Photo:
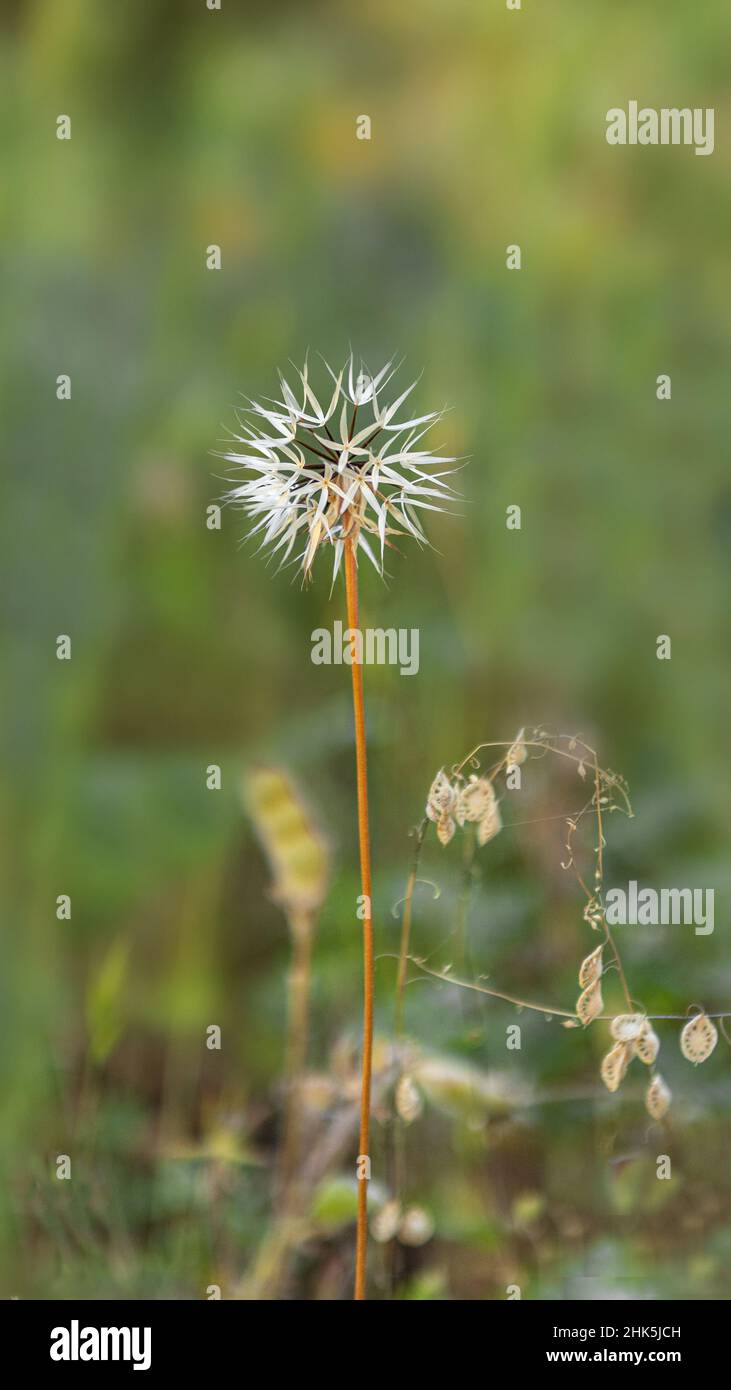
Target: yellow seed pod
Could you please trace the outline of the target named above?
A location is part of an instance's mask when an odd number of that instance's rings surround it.
[[[312,816],[285,773],[275,768],[261,767],[250,771],[244,782],[244,801],[267,856],[272,873],[272,895],[288,914],[312,912],[321,906],[327,890],[329,858],[326,842],[314,823]]]

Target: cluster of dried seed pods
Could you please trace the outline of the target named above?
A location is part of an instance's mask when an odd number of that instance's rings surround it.
[[[486,777],[471,776],[466,782],[459,776],[451,782],[442,768],[436,775],[429,790],[426,806],[426,816],[437,825],[437,836],[443,845],[449,844],[458,825],[462,827],[467,822],[476,823],[478,845],[483,846],[500,831],[502,825],[499,807],[492,782]]]
[[[603,1000],[601,986],[601,978],[603,967],[602,953],[604,942],[580,963],[578,979],[582,991],[576,1003],[576,1013],[582,1025],[587,1027],[603,1010]]]
[[[434,1221],[430,1214],[423,1207],[413,1206],[403,1209],[398,1199],[388,1199],[371,1221],[371,1235],[380,1244],[386,1244],[395,1239],[404,1245],[416,1247],[426,1244],[434,1234]]]
[[[659,1051],[659,1040],[650,1022],[643,1014],[616,1015],[611,1021],[610,1031],[614,1044],[602,1060],[601,1069],[602,1080],[610,1091],[616,1091],[624,1078],[631,1060],[636,1057],[649,1067],[654,1067]],[[687,1059],[697,1065],[709,1057],[716,1046],[718,1034],[714,1024],[704,1013],[697,1013],[684,1025],[680,1040],[681,1051]],[[645,1097],[646,1109],[652,1118],[661,1120],[669,1108],[672,1097],[670,1090],[659,1073],[654,1072]]]
[[[398,1197],[394,1196],[387,1199],[372,1218],[370,1227],[373,1238],[380,1244],[386,1244],[394,1240],[406,1246],[421,1246],[432,1238],[435,1228],[433,1218],[424,1208],[416,1206],[403,1207]],[[424,1111],[424,1095],[411,1074],[404,1070],[398,1080],[394,1092],[394,1105],[396,1113],[404,1125],[410,1125],[420,1118]]]
[[[610,1024],[610,1033],[614,1044],[602,1060],[600,1074],[607,1089],[613,1092],[618,1089],[634,1056],[648,1067],[653,1067],[659,1051],[659,1040],[649,1020],[642,1013],[615,1015]],[[659,1074],[653,1074],[645,1099],[647,1111],[655,1119],[661,1118],[670,1106],[671,1093]]]

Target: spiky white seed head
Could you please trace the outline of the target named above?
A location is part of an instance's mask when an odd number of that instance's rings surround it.
[[[249,401],[245,410],[236,412],[239,432],[231,431],[234,445],[243,445],[219,454],[243,474],[245,479],[227,493],[224,500],[242,508],[254,523],[250,534],[261,536],[261,548],[280,555],[281,564],[296,563],[308,579],[318,548],[329,543],[334,549],[333,581],[339,570],[346,540],[350,538],[382,575],[385,547],[393,544],[391,537],[410,535],[420,544],[427,544],[418,513],[423,510],[440,511],[456,496],[447,480],[455,459],[418,446],[444,411],[437,411],[400,421],[396,417],[417,383],[413,383],[390,404],[385,404],[382,394],[398,369],[391,360],[373,377],[362,366],[356,376],[352,354],[337,373],[324,363],[334,385],[323,406],[310,385],[307,360],[299,374],[302,402],[280,373],[281,400]]]

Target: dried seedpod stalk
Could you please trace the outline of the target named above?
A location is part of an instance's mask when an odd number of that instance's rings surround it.
[[[366,732],[359,616],[358,557],[363,554],[382,576],[386,549],[394,548],[394,538],[409,538],[427,545],[420,512],[445,510],[455,496],[448,479],[454,459],[423,446],[424,438],[444,412],[436,411],[405,419],[397,418],[417,383],[413,382],[387,405],[383,397],[398,368],[391,360],[373,376],[362,364],[357,374],[352,353],[338,372],[323,364],[331,379],[322,403],[312,388],[307,360],[299,374],[298,394],[280,374],[280,400],[248,401],[220,455],[244,478],[226,493],[225,502],[243,510],[253,523],[251,531],[281,564],[296,564],[308,582],[318,553],[329,546],[333,557],[332,580],[344,569],[354,716],[358,831],[362,900],[363,966],[363,1028],[354,1298],[365,1298],[374,992],[374,948]]]
[[[502,828],[499,790],[501,777],[508,777],[529,759],[551,757],[573,763],[586,794],[582,805],[566,819],[565,855],[560,866],[572,874],[584,897],[583,918],[590,930],[603,938],[581,961],[577,973],[579,992],[573,1011],[530,1001],[516,994],[484,985],[480,976],[476,981],[455,978],[450,965],[439,971],[409,952],[409,935],[403,936],[398,971],[397,995],[402,994],[409,962],[424,975],[562,1020],[565,1028],[588,1027],[600,1021],[610,1023],[611,1046],[601,1062],[600,1076],[609,1091],[617,1091],[635,1057],[651,1070],[645,1106],[652,1118],[661,1119],[670,1107],[671,1092],[655,1068],[661,1042],[651,1024],[660,1020],[686,1021],[679,1042],[684,1056],[696,1066],[712,1054],[719,1036],[712,1019],[719,1019],[725,1038],[724,1020],[731,1017],[731,1011],[710,1015],[698,1008],[689,1019],[688,1014],[648,1015],[632,998],[621,954],[607,919],[603,899],[604,876],[605,826],[613,812],[633,817],[627,782],[613,770],[600,766],[595,750],[578,736],[552,735],[542,728],[523,730],[512,740],[481,743],[450,769],[440,768],[433,778],[426,799],[426,824],[434,823],[440,844],[447,846],[465,822],[476,821],[480,846],[487,844]],[[616,972],[625,1011],[605,1014],[602,982],[608,966]],[[594,823],[591,873],[580,867],[577,834],[580,824],[588,819]],[[406,903],[411,925],[412,900],[418,872],[418,856],[409,880]],[[488,753],[494,760],[482,766]]]

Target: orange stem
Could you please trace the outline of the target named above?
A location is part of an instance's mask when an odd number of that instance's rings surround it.
[[[360,662],[353,660],[351,665],[355,734],[359,848],[360,852],[361,886],[364,902],[363,935],[364,988],[363,997],[363,1043],[361,1085],[357,1227],[354,1299],[362,1301],[365,1297],[367,1233],[368,1148],[369,1144],[373,1035],[374,957],[369,823],[368,806],[366,745],[362,669]],[[356,543],[351,536],[346,540],[344,553],[348,628],[358,631],[359,625]]]

